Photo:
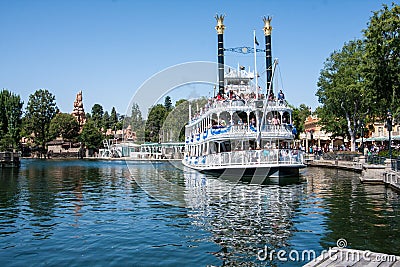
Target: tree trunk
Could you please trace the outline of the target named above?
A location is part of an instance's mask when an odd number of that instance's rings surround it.
[[[353,135],[355,134],[351,135],[351,151],[356,151],[355,142],[355,135]]]
[[[355,151],[355,131],[353,129],[352,130],[350,117],[347,112],[346,115],[346,117],[348,129],[348,131],[350,138],[351,147],[351,151]]]

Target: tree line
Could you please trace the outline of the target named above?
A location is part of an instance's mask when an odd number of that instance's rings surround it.
[[[18,95],[4,89],[0,93],[0,151],[21,150],[21,138],[23,137],[29,141],[30,148],[37,152],[39,156],[47,157],[47,143],[59,137],[68,142],[74,143],[79,142],[88,149],[97,150],[102,147],[103,139],[115,138],[115,134],[118,130],[127,129],[129,125],[131,130],[136,133],[136,143],[151,142],[183,142],[185,137],[185,126],[188,122],[189,107],[193,115],[199,111],[199,107],[203,107],[207,102],[207,98],[201,98],[190,102],[184,99],[180,99],[173,105],[171,98],[166,96],[163,104],[157,104],[149,108],[147,120],[143,119],[139,104],[133,103],[130,116],[119,115],[114,106],[109,114],[100,104],[94,104],[90,112],[86,113],[86,122],[81,129],[75,117],[68,113],[61,113],[57,106],[55,96],[46,89],[39,89],[30,95],[25,111],[23,111],[23,103]],[[305,118],[310,114],[309,108],[303,104],[298,108],[294,108],[293,118],[299,132],[303,131]],[[107,136],[107,129],[111,129],[111,134]]]
[[[316,111],[324,130],[338,136],[343,136],[351,139],[351,150],[355,151],[355,139],[360,136],[361,130],[366,125],[372,126],[366,128],[364,132],[373,131],[372,123],[376,121],[385,121],[387,114],[391,112],[396,121],[400,116],[400,19],[400,6],[394,3],[390,6],[384,4],[381,9],[372,13],[366,28],[362,30],[363,35],[361,39],[350,40],[344,44],[342,48],[332,52],[323,65],[317,84],[318,88],[316,95],[321,105]]]
[[[136,133],[136,142],[141,143],[145,142],[184,141],[184,126],[188,120],[188,101],[183,99],[176,102],[174,106],[170,97],[166,95],[164,103],[152,106],[149,110],[148,119],[144,120],[138,103],[133,103],[130,116],[119,115],[114,106],[109,114],[100,104],[94,104],[90,112],[86,113],[86,122],[81,129],[78,122],[72,114],[60,112],[57,106],[55,96],[46,89],[39,89],[30,95],[25,110],[22,109],[24,104],[19,95],[4,89],[0,91],[0,151],[22,150],[21,139],[29,140],[29,145],[32,150],[37,152],[40,157],[47,157],[47,143],[59,137],[68,142],[74,143],[79,142],[88,149],[97,150],[102,147],[103,139],[115,138],[115,133],[130,126],[132,131]],[[160,138],[163,132],[168,133],[168,140]],[[107,135],[107,129],[111,129],[111,135]]]
[[[54,95],[46,89],[39,89],[29,96],[25,111],[22,109],[24,104],[19,95],[4,89],[0,91],[0,151],[6,151],[21,150],[21,138],[25,137],[25,139],[30,140],[30,145],[33,150],[38,152],[39,155],[45,157],[47,153],[47,143],[60,136],[64,141],[75,142],[81,142],[82,145],[90,149],[98,149],[101,145],[104,138],[107,138],[106,133],[107,129],[111,129],[114,131],[121,130],[125,121],[125,117],[117,113],[115,107],[112,108],[111,113],[105,112],[100,104],[95,104],[92,108],[90,113],[86,113],[86,122],[81,129],[77,120],[73,115],[66,113],[61,113],[58,109]]]

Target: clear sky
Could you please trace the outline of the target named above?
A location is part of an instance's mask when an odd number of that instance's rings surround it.
[[[315,108],[318,104],[315,94],[317,80],[324,61],[334,49],[340,49],[345,42],[360,37],[373,11],[379,10],[384,2],[389,5],[392,1],[374,0],[270,0],[248,1],[222,0],[199,0],[195,1],[155,0],[138,1],[130,0],[67,0],[63,1],[25,0],[1,0],[0,8],[0,86],[20,95],[26,104],[31,93],[40,88],[48,89],[55,95],[57,104],[62,112],[71,112],[76,93],[82,89],[86,113],[97,102],[109,111],[114,105],[119,113],[124,114],[134,92],[143,82],[157,72],[176,64],[192,61],[217,61],[217,39],[214,17],[216,13],[225,14],[225,47],[251,46],[254,28],[262,49],[264,45],[262,16],[273,16],[272,24],[273,28],[272,43],[273,57],[278,58],[286,98],[296,106],[304,103]],[[232,66],[252,64],[253,56],[228,53],[224,63]],[[259,72],[265,65],[265,61],[260,54],[257,59]]]

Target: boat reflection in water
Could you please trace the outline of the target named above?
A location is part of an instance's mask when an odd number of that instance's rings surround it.
[[[223,261],[224,265],[237,265],[245,262],[249,265],[257,265],[261,263],[257,255],[265,248],[278,250],[289,246],[288,239],[292,236],[293,226],[293,219],[295,211],[298,207],[303,194],[303,186],[297,183],[285,186],[236,183],[221,179],[211,178],[189,168],[184,171],[186,189],[185,196],[186,206],[192,210],[188,215],[193,218],[193,223],[211,233],[213,241],[221,246],[221,250],[213,253],[217,257]]]

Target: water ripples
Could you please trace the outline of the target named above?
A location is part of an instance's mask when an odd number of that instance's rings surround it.
[[[300,262],[279,262],[275,259],[258,260],[257,255],[261,249],[303,250],[308,249],[320,251],[336,244],[336,239],[345,238],[350,247],[394,254],[400,245],[400,239],[394,234],[400,230],[400,202],[398,194],[381,186],[369,186],[360,184],[357,175],[349,172],[326,169],[306,169],[300,183],[285,185],[257,185],[239,184],[232,187],[230,182],[209,177],[190,170],[181,171],[166,163],[153,165],[146,163],[130,164],[131,174],[124,162],[80,161],[47,161],[29,160],[23,162],[20,170],[2,170],[0,180],[0,256],[2,265],[16,266],[27,265],[141,265],[234,266],[242,265],[249,266],[278,265],[299,266]],[[154,181],[160,175],[182,188],[182,192],[164,190],[167,199],[176,201],[180,206],[172,206],[148,195],[139,187],[134,178],[139,176]],[[152,184],[143,184],[150,188]]]

